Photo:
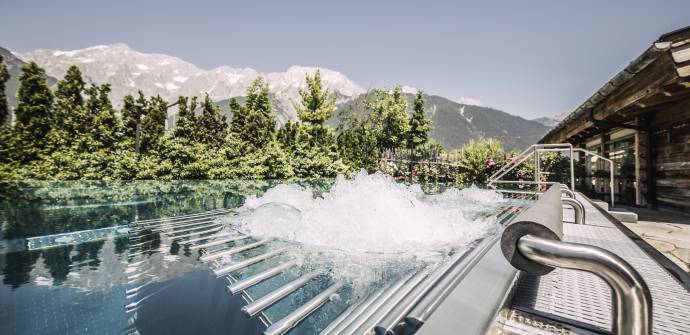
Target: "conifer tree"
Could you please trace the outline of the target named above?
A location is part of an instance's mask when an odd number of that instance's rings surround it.
[[[157,145],[160,139],[165,134],[165,124],[167,117],[167,104],[159,95],[150,99],[144,116],[142,120],[141,131],[141,151],[145,153]]]
[[[109,99],[109,94],[111,90],[109,84],[105,84],[99,85],[93,84],[86,89],[86,93],[89,97],[85,104],[86,108],[87,124],[91,138],[96,142],[90,143],[98,148],[109,149],[114,149],[116,143],[119,141],[121,133],[119,119],[115,116],[115,111]]]
[[[377,139],[377,144],[380,150],[403,148],[407,140],[410,125],[406,114],[407,102],[402,92],[402,87],[398,85],[394,88],[392,94],[385,90],[374,90],[373,97],[364,101],[365,107],[371,111],[370,121]]]
[[[268,85],[262,77],[258,77],[255,81],[251,83],[246,92],[246,99],[244,105],[240,105],[237,101],[231,102],[234,106],[233,113],[233,123],[231,127],[234,134],[242,141],[251,145],[256,148],[263,148],[271,141],[275,139],[275,132],[276,116],[273,110],[269,95]]]
[[[20,82],[17,95],[18,101],[16,112],[16,129],[19,134],[21,144],[22,156],[22,161],[29,161],[37,158],[38,154],[43,151],[46,143],[46,138],[51,128],[51,117],[53,100],[53,96],[45,80],[45,71],[34,62],[30,62],[22,67],[22,74],[19,79]]]
[[[123,106],[120,111],[120,115],[122,124],[123,138],[129,140],[135,140],[136,136],[137,120],[138,109],[142,107],[137,105],[133,96],[131,95],[125,95],[123,102]],[[143,95],[140,90],[139,94]]]
[[[226,116],[222,114],[221,109],[214,105],[207,93],[202,104],[202,112],[198,120],[200,131],[199,135],[202,143],[217,145],[221,145],[225,139],[227,127]]]
[[[6,67],[3,62],[5,62],[1,54],[0,56],[0,127],[9,122],[9,108],[7,99],[5,91],[6,87],[6,84],[10,77],[9,73]]]
[[[307,90],[300,89],[299,93],[301,97],[301,103],[294,106],[300,121],[313,125],[322,125],[326,120],[330,118],[335,107],[336,100],[335,96],[329,97],[329,91],[322,87],[322,82],[319,69],[313,76],[306,75],[305,81],[307,85]]]
[[[425,144],[428,140],[428,136],[430,129],[430,121],[426,119],[424,107],[423,91],[418,91],[416,97],[414,104],[414,109],[409,122],[410,127],[408,143],[408,148],[415,154],[416,149]]]
[[[370,122],[365,119],[360,119],[351,108],[341,110],[338,114],[339,121],[337,141],[339,153],[345,163],[353,170],[358,170],[363,169],[372,172],[376,170],[379,156],[376,136]]]
[[[299,177],[333,177],[340,173],[345,172],[346,168],[339,156],[335,134],[332,128],[323,124],[332,114],[335,107],[335,97],[329,97],[328,90],[323,89],[320,74],[318,69],[313,77],[306,75],[305,80],[308,88],[300,91],[302,101],[294,106],[302,123],[294,124],[289,122],[278,132],[279,139],[290,153],[293,170]]]
[[[232,114],[230,125],[230,131],[236,134],[240,134],[244,130],[245,124],[245,118],[246,114],[242,106],[236,97],[232,97],[229,102],[229,106]]]
[[[178,99],[178,119],[173,130],[173,137],[189,140],[195,140],[198,136],[199,132],[197,128],[197,120],[194,111],[197,107],[197,97],[189,98],[180,96]]]
[[[84,101],[82,94],[84,90],[85,84],[82,77],[81,72],[77,66],[71,66],[67,71],[65,77],[57,83],[57,89],[55,93],[56,104],[55,109],[55,124],[56,128],[65,132],[67,136],[73,137],[79,134],[85,120]]]

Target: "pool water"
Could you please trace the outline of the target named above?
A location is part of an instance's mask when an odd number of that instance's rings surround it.
[[[178,334],[200,333],[217,334],[257,334],[260,325],[239,312],[244,301],[225,292],[226,281],[217,278],[205,267],[188,267],[166,280],[152,282],[146,292],[156,292],[134,313],[124,311],[129,301],[126,296],[129,246],[126,230],[116,231],[134,221],[206,211],[221,208],[232,208],[241,205],[248,194],[261,194],[278,181],[187,181],[155,182],[141,181],[137,182],[29,182],[3,183],[0,187],[0,292],[0,334],[90,334],[155,333]],[[66,238],[70,232],[83,232],[80,240]],[[313,181],[318,186],[325,182]]]
[[[285,182],[277,181],[182,181],[76,182],[16,182],[0,184],[0,334],[259,334],[266,327],[256,318],[247,318],[240,310],[246,303],[240,295],[232,295],[227,292],[228,281],[223,277],[217,278],[205,264],[199,262],[197,254],[168,241],[159,239],[147,240],[133,239],[130,232],[137,228],[130,222],[223,209],[237,209],[240,213],[247,206],[247,199],[257,201],[269,190]],[[354,296],[365,295],[378,288],[370,285],[358,291],[351,285],[340,292],[341,300],[326,304],[319,315],[310,317],[291,333],[307,334],[323,328],[346,307],[346,301]],[[279,302],[266,313],[269,318],[276,320],[286,315],[293,306],[304,302],[331,283],[332,279],[324,275],[316,286],[304,287],[299,294]],[[314,196],[328,195],[336,180],[310,180],[298,182]],[[248,291],[255,296],[260,296],[271,287],[277,287],[295,277],[279,275]],[[251,267],[237,274],[238,278],[248,276],[276,263],[278,259]],[[129,272],[139,260],[134,254],[144,254],[148,267],[140,267],[141,273]],[[445,189],[446,185],[426,185],[424,190],[439,193]],[[338,262],[326,249],[315,252],[326,256],[328,261]],[[373,278],[384,278],[392,273],[374,273]],[[301,243],[304,236],[296,236],[292,244]],[[150,250],[163,248],[166,252],[155,254]],[[146,280],[132,279],[136,275],[146,276]],[[304,249],[315,255],[308,243]],[[137,287],[142,289],[135,294],[130,291]],[[306,207],[321,208],[319,203]],[[481,216],[481,210],[471,214]]]

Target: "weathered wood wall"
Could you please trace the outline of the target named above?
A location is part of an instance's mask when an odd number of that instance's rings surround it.
[[[657,112],[654,117],[652,123],[653,128],[658,129],[654,136],[654,155],[656,171],[656,200],[660,206],[672,207],[690,212],[690,98]]]

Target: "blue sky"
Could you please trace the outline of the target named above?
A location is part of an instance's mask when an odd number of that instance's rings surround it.
[[[74,49],[96,45],[123,42],[140,51],[170,54],[207,69],[222,65],[254,68],[260,71],[282,71],[293,64],[325,67],[341,71],[364,88],[387,86],[398,83],[421,88],[430,93],[452,98],[467,97],[478,99],[486,105],[528,118],[551,115],[572,110],[662,34],[690,24],[690,1],[475,1],[241,1],[72,1],[3,0],[0,4],[0,46],[22,52],[39,48]]]

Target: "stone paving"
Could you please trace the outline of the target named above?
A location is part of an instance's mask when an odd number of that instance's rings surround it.
[[[628,207],[623,207],[638,214],[638,223],[623,223],[630,229],[663,254],[686,271],[690,273],[690,215],[682,213],[653,210],[644,208]]]

